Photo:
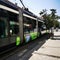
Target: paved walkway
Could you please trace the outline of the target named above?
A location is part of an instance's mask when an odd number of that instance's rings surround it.
[[[38,50],[33,52],[32,55],[29,60],[60,60],[60,39],[48,39],[45,44],[41,46]],[[53,33],[55,34],[53,35],[58,36],[59,35],[60,37],[59,33],[60,35],[60,31],[56,32]],[[54,38],[56,38],[55,36]],[[59,37],[57,37],[57,38],[58,38]]]

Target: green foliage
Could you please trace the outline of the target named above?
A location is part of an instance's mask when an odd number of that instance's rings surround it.
[[[55,26],[56,27],[54,28],[59,27],[59,23],[56,19],[54,22]]]
[[[56,10],[57,9],[50,9],[51,13],[49,14],[47,14],[47,10],[45,9],[40,12],[41,14],[39,15],[42,15],[44,21],[47,28],[48,29],[54,26],[55,27],[59,27],[59,23],[58,20],[60,17],[56,15],[55,16]],[[42,14],[42,12],[43,12],[43,13]]]

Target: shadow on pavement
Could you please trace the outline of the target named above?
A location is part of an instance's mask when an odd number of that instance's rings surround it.
[[[60,40],[60,35],[54,35],[53,38],[50,39],[54,40]]]
[[[53,38],[51,39],[53,40],[60,40],[60,38],[55,38],[57,37]]]

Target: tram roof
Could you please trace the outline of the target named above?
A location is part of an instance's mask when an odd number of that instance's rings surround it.
[[[11,2],[7,0],[0,0],[0,4],[1,4],[8,7],[18,11],[18,8],[23,9],[19,7]],[[41,20],[41,19],[34,14],[28,10],[23,10],[23,14],[24,13],[35,18],[38,18],[40,20],[38,21],[44,22],[42,21]]]
[[[18,8],[23,9],[17,6],[11,2],[7,0],[0,0],[0,4],[1,4],[8,7],[13,9],[18,10]],[[27,14],[36,18],[37,16],[33,14],[33,13],[29,11],[23,10],[23,13]]]

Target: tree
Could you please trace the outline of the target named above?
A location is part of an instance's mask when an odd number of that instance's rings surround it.
[[[57,21],[60,17],[57,15],[55,15],[56,11],[56,9],[50,9],[51,13],[49,14],[47,14],[47,10],[45,9],[44,9],[38,14],[42,15],[40,16],[43,17],[43,21],[44,21],[47,28],[48,29],[49,29],[54,26],[54,27],[58,27],[59,26],[59,22]]]
[[[47,13],[47,11],[48,10],[44,9],[38,14],[42,15],[40,16],[43,17],[43,21],[44,21],[47,28],[48,30],[48,17],[49,17]]]
[[[38,14],[42,15],[40,16],[43,17],[43,20],[46,20],[47,11],[48,10],[44,9]]]
[[[54,28],[55,26],[54,22],[56,18],[55,12],[56,14],[56,9],[50,9],[51,13],[51,17],[53,24]]]
[[[43,15],[47,13],[47,11],[48,10],[44,9],[38,14]]]

